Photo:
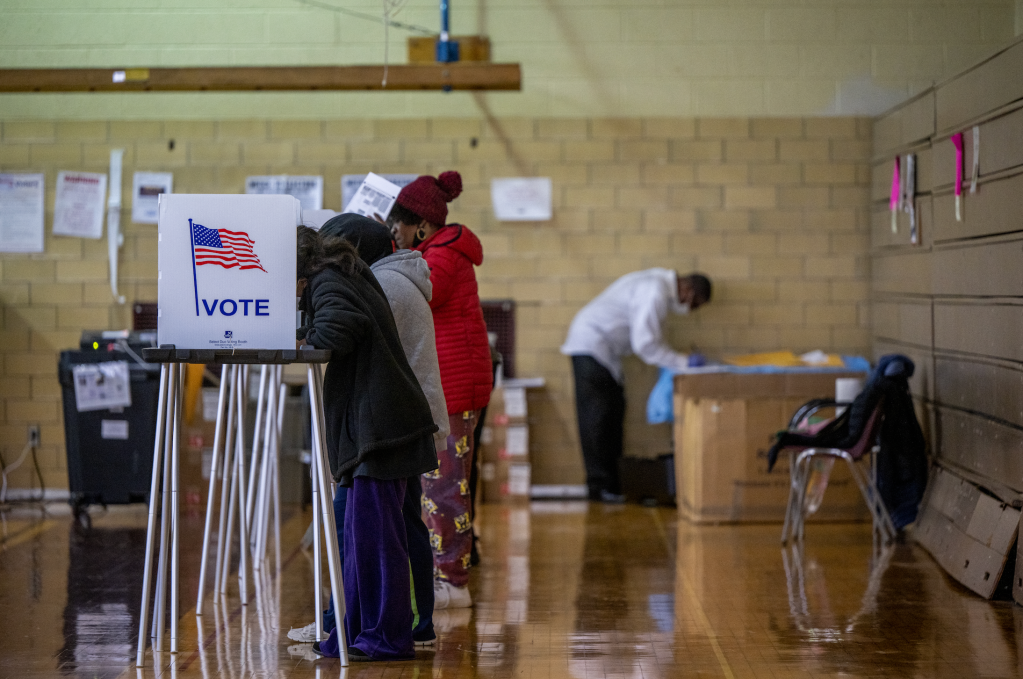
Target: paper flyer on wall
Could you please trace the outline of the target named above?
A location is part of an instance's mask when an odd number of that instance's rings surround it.
[[[345,208],[343,213],[353,213],[372,218],[377,217],[386,220],[401,188],[380,176],[373,173],[369,173],[356,192],[353,198]]]
[[[342,198],[341,205],[345,206],[349,204],[366,178],[366,174],[351,175],[343,175],[341,181],[341,186]],[[412,174],[385,174],[376,175],[401,188],[403,188],[416,179],[420,175]]]
[[[323,176],[303,176],[273,175],[271,176],[249,176],[246,180],[246,194],[253,195],[291,195],[300,201],[303,210],[320,210],[323,206]]]
[[[0,252],[18,252],[27,253],[44,251],[44,195],[45,183],[43,174],[0,174]]]
[[[132,201],[132,221],[138,223],[158,224],[159,215],[159,195],[172,193],[173,173],[141,172],[135,172],[133,180]]]
[[[552,217],[552,182],[550,178],[494,178],[491,185],[491,195],[495,217],[502,221],[549,221]]]
[[[59,172],[57,179],[56,196],[54,212],[53,231],[54,235],[63,235],[97,239],[102,236],[107,182],[107,174],[76,172]]]
[[[131,406],[130,372],[127,361],[108,361],[99,363],[75,365],[72,370],[77,410],[81,412]]]

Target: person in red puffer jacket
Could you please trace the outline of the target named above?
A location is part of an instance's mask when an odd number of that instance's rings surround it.
[[[461,193],[462,183],[458,172],[448,171],[437,177],[421,176],[402,189],[387,220],[399,248],[411,248],[420,251],[430,268],[433,296],[430,304],[433,314],[441,379],[448,410],[451,431],[446,451],[440,451],[439,469],[423,476],[423,506],[434,552],[435,578],[435,609],[470,607],[473,603],[467,587],[472,541],[472,528],[469,483],[474,442],[473,431],[481,409],[488,404],[493,384],[492,366],[486,328],[480,304],[474,267],[483,264],[483,250],[479,239],[463,224],[446,224],[449,202]]]

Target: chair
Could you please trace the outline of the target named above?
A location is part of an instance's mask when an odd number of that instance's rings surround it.
[[[875,532],[886,545],[895,538],[896,530],[877,487],[877,454],[879,450],[877,443],[882,416],[883,399],[876,402],[858,439],[849,447],[816,447],[812,444],[796,445],[782,445],[781,449],[789,452],[790,462],[790,492],[781,541],[785,545],[792,537],[801,543],[804,539],[807,487],[810,479],[812,462],[818,458],[844,459],[866,503],[872,517]],[[851,405],[838,403],[831,399],[816,399],[805,404],[797,411],[790,422],[788,432],[799,435],[814,435],[835,419],[814,427],[808,426],[809,418],[824,407]],[[869,472],[856,463],[869,453],[870,457]]]

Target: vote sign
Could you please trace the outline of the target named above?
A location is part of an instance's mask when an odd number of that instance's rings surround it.
[[[160,196],[159,217],[158,343],[191,349],[295,349],[295,304],[297,239],[295,230],[301,219],[301,203],[289,195],[210,195],[164,194]]]

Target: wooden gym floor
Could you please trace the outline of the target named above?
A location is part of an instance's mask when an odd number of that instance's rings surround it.
[[[313,660],[307,646],[289,642],[286,631],[313,621],[311,560],[298,545],[312,515],[294,508],[284,517],[279,576],[272,560],[247,607],[239,604],[236,581],[227,599],[215,606],[208,598],[204,617],[194,616],[198,555],[182,546],[182,652],[155,658],[147,651],[145,669],[134,668],[146,514],[143,506],[94,511],[91,529],[82,528],[59,506],[47,514],[24,507],[0,514],[0,677],[230,677],[492,678],[611,677],[653,679],[659,677],[1005,677],[1019,675],[1023,642],[1023,610],[1009,601],[985,602],[951,581],[919,547],[902,542],[879,555],[872,571],[870,527],[852,524],[810,525],[804,557],[779,548],[779,525],[697,526],[677,521],[673,510],[577,503],[542,503],[519,507],[485,505],[479,515],[484,557],[471,582],[475,609],[436,613],[439,640],[436,649],[408,662],[357,664],[343,670],[337,660]],[[194,505],[183,522],[194,545],[203,525]]]

